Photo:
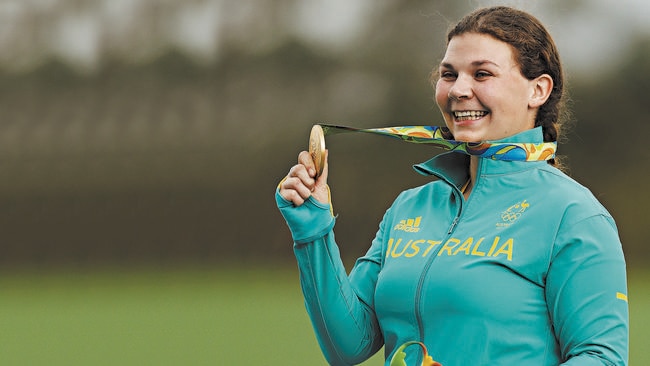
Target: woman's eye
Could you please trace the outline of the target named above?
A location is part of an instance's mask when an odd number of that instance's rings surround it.
[[[443,71],[441,72],[440,73],[440,77],[444,79],[451,79],[455,78],[455,74],[453,72],[447,71]]]
[[[480,79],[485,78],[490,76],[492,75],[488,72],[484,71],[477,71],[475,75],[476,78]]]

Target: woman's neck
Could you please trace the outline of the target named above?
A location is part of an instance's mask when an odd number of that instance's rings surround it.
[[[471,156],[470,160],[469,171],[469,182],[463,192],[465,199],[468,199],[476,181],[476,178],[478,169],[479,157],[477,156]]]

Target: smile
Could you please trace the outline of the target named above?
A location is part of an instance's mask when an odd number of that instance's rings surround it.
[[[481,118],[488,114],[488,112],[486,111],[456,111],[452,113],[455,119],[459,121],[476,120]]]

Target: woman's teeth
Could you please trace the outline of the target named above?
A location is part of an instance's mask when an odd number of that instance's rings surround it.
[[[466,120],[472,120],[481,118],[487,114],[487,112],[485,111],[455,111],[457,112],[453,112],[455,119],[463,121]]]

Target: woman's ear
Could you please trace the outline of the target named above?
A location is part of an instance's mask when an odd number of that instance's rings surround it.
[[[552,91],[553,87],[553,79],[547,74],[543,74],[538,77],[532,80],[531,81],[531,92],[529,100],[529,108],[536,108],[542,106],[546,101],[549,97]]]

